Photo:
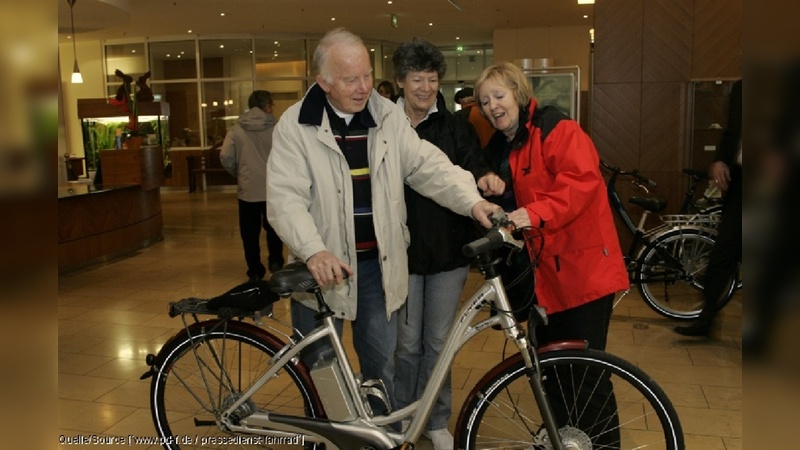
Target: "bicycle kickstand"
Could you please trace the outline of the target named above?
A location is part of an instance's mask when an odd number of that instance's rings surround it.
[[[619,298],[615,300],[613,305],[612,308],[613,309],[617,307],[617,306],[622,300],[630,291],[630,287],[624,291],[619,297]]]

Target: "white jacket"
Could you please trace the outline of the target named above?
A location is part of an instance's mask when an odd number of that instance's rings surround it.
[[[273,147],[267,166],[267,215],[270,223],[290,250],[293,259],[305,261],[318,252],[327,250],[357,270],[351,176],[347,161],[336,142],[324,107],[325,97],[320,87],[314,84],[303,100],[289,108],[282,116],[275,129]],[[460,214],[470,216],[474,205],[482,200],[473,177],[470,173],[452,164],[444,153],[428,142],[420,139],[399,107],[373,90],[367,108],[378,126],[369,129],[368,139],[373,215],[387,308],[387,317],[405,302],[408,290],[407,248],[410,238],[406,223],[406,210],[404,198],[404,183]],[[355,320],[357,307],[357,272],[340,285],[326,287],[324,293],[326,302],[339,318]],[[297,294],[296,298],[315,310],[316,305],[311,294]]]
[[[220,162],[224,169],[237,178],[237,197],[243,201],[252,202],[262,202],[266,200],[266,164],[272,145],[272,135],[276,120],[272,114],[268,114],[260,108],[254,107],[249,110],[239,118],[238,123],[230,128],[223,142],[220,153]]]

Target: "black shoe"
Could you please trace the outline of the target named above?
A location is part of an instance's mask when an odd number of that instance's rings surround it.
[[[269,269],[271,273],[274,273],[281,270],[283,268],[283,264],[281,263],[270,263],[269,265]]]
[[[685,336],[700,337],[709,337],[711,333],[712,327],[708,325],[700,323],[695,323],[688,326],[676,326],[673,330],[677,333]]]

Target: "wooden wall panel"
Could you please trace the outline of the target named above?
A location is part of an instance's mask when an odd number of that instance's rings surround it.
[[[692,54],[692,17],[694,0],[651,0],[643,3],[643,44],[642,77],[644,82],[685,81],[689,79],[691,74]]]
[[[642,104],[641,113],[642,119],[640,161],[640,169],[644,171],[670,172],[680,172],[685,163],[688,126],[687,125],[687,87],[686,83],[673,82],[669,83],[644,83],[642,89]]]
[[[617,0],[606,0],[598,2],[595,6],[595,38],[594,73],[595,83],[641,82],[642,66],[642,22],[643,7],[641,1]]]
[[[592,136],[601,157],[618,166],[624,162],[637,161],[640,143],[641,113],[641,85],[637,83],[621,83],[617,84],[596,84],[594,90]]]
[[[695,79],[738,78],[742,73],[741,41],[742,29],[742,2],[734,0],[695,0],[694,12],[693,64],[691,77]]]

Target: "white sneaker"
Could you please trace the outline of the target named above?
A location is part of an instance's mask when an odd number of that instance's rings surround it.
[[[440,429],[436,430],[424,430],[423,435],[431,440],[433,444],[434,450],[453,450],[453,444],[454,440],[453,437],[447,429]]]

